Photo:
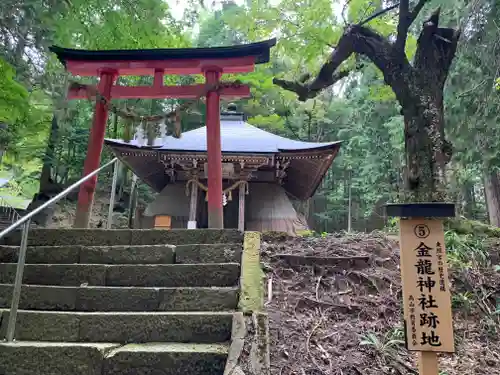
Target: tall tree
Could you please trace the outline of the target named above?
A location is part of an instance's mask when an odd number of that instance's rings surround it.
[[[458,29],[439,27],[440,9],[436,10],[423,24],[418,40],[413,64],[410,63],[405,51],[409,29],[428,0],[420,0],[414,6],[410,6],[410,0],[404,0],[378,12],[359,23],[347,25],[344,30],[330,57],[313,80],[306,82],[275,79],[274,83],[286,89],[295,92],[302,101],[315,97],[321,91],[349,75],[351,71],[343,69],[343,64],[354,54],[364,56],[374,63],[384,76],[384,80],[392,89],[402,109],[405,125],[405,146],[407,170],[407,188],[410,193],[407,199],[418,201],[440,201],[446,198],[445,168],[451,156],[451,146],[444,138],[444,127],[443,89],[457,46],[460,34]],[[396,35],[388,38],[366,25],[380,15],[399,7],[399,16]]]

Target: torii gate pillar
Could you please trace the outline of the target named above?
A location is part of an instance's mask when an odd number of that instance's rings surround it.
[[[87,154],[85,158],[83,176],[87,175],[99,168],[103,147],[107,121],[108,117],[108,108],[102,101],[97,100],[95,106],[93,121],[89,137]],[[77,207],[74,225],[75,228],[88,228],[92,209],[97,180],[97,175],[95,175],[81,185],[79,190]],[[117,72],[113,70],[103,70],[100,74],[100,80],[98,88],[100,93],[109,101],[111,97],[111,90],[114,82],[117,77]]]
[[[222,185],[222,160],[221,147],[220,124],[220,94],[216,91],[212,91],[207,94],[206,105],[207,152],[208,174],[208,201],[207,205],[208,217],[208,228],[223,229],[223,203],[222,196],[223,192]],[[213,68],[205,70],[206,83],[210,85],[215,85],[219,83],[221,73],[221,69]]]
[[[222,163],[220,129],[220,98],[250,97],[249,86],[241,85],[234,87],[217,87],[222,74],[233,74],[253,72],[256,64],[267,63],[270,57],[270,48],[276,44],[276,39],[243,45],[209,48],[200,48],[92,51],[69,49],[53,46],[49,49],[55,53],[68,71],[77,76],[100,76],[101,79],[97,90],[108,102],[112,99],[147,98],[166,98],[197,99],[207,95],[206,107],[208,177],[208,228],[223,229]],[[88,150],[84,166],[84,176],[98,169],[103,146],[108,110],[108,105],[97,100],[94,118],[90,136]],[[83,184],[79,192],[76,218],[74,226],[84,228],[88,227],[97,177],[93,177]],[[190,75],[201,73],[205,75],[206,83],[202,85],[164,86],[163,79],[166,74]],[[151,75],[155,78],[152,86],[130,86],[112,85],[117,76],[138,76]],[[69,89],[68,95],[69,99],[88,98],[89,92],[79,87]],[[207,93],[207,87],[214,87]]]

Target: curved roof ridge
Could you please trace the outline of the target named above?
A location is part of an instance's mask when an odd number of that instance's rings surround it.
[[[247,123],[241,120],[233,120],[229,121],[221,120],[221,140],[222,152],[231,153],[272,153],[306,151],[311,151],[336,147],[342,142],[309,142],[289,139],[279,135],[274,134]],[[142,147],[138,146],[136,141],[132,141],[127,143],[122,140],[112,139],[106,139],[107,145],[135,147],[145,149],[154,149],[159,151],[186,152],[207,152],[206,137],[206,125],[183,133],[181,138],[167,137],[165,145],[159,137],[155,141],[154,146],[146,146]]]

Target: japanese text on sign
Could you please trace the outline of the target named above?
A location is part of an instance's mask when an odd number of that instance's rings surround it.
[[[406,323],[406,333],[408,349],[418,351],[454,352],[453,330],[452,323],[451,305],[444,245],[444,234],[441,220],[411,220],[402,220],[400,225],[401,267],[403,286],[404,312]]]

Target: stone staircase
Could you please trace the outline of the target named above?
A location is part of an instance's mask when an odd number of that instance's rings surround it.
[[[10,211],[10,207],[0,206],[0,230],[4,229],[11,225],[13,221],[12,215]]]
[[[243,234],[237,231],[199,230],[164,231],[160,230],[126,230],[32,229],[30,234],[14,343],[0,342],[0,375],[145,375],[204,374],[223,375],[234,334],[234,317],[238,308],[240,292],[240,272],[243,244]],[[16,232],[3,239],[0,249],[0,338],[5,337],[21,233]]]

